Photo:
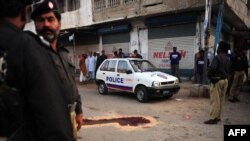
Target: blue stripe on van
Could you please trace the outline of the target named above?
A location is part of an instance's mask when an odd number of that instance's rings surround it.
[[[107,84],[107,87],[115,89],[118,89],[126,91],[133,92],[133,87],[128,86],[124,86],[112,84]]]

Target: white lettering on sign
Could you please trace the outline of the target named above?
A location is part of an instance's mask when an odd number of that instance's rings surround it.
[[[245,133],[246,135],[246,129],[230,129],[229,134],[228,132],[228,136],[238,136],[240,133],[240,136],[244,136]]]

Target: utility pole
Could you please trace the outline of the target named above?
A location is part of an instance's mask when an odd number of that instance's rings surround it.
[[[224,6],[224,0],[221,0],[221,1],[218,12],[216,27],[216,30],[214,44],[214,57],[215,55],[218,47],[219,41],[220,43],[221,31],[223,23]]]
[[[75,67],[75,71],[74,69],[75,73],[76,75],[77,58],[76,48],[75,41],[75,32],[70,36],[69,37],[69,41],[73,41],[73,62]]]
[[[76,70],[77,62],[77,56],[76,49],[76,45],[75,41],[76,43],[75,38],[75,33],[73,33],[72,37],[73,35],[73,52],[74,56],[73,54],[74,58],[75,71],[75,75],[77,71],[76,72],[77,68]]]
[[[203,82],[201,83],[206,84],[208,83],[207,78],[207,68],[208,52],[209,48],[208,44],[209,45],[210,29],[211,14],[212,0],[206,0],[205,11],[204,26],[204,64],[203,71],[204,69],[203,74]]]

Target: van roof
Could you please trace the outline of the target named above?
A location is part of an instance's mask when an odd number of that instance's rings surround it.
[[[110,58],[107,60],[144,60],[146,59],[134,58]]]

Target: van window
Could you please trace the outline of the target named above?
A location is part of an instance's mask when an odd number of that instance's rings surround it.
[[[100,70],[105,71],[110,71],[114,72],[115,70],[115,68],[117,60],[106,60],[101,67]]]
[[[135,72],[148,71],[155,71],[156,70],[155,66],[148,61],[146,60],[130,60],[130,63],[133,68]]]
[[[130,70],[129,66],[127,62],[127,61],[122,60],[118,62],[117,72],[121,73],[125,73],[129,70]]]

